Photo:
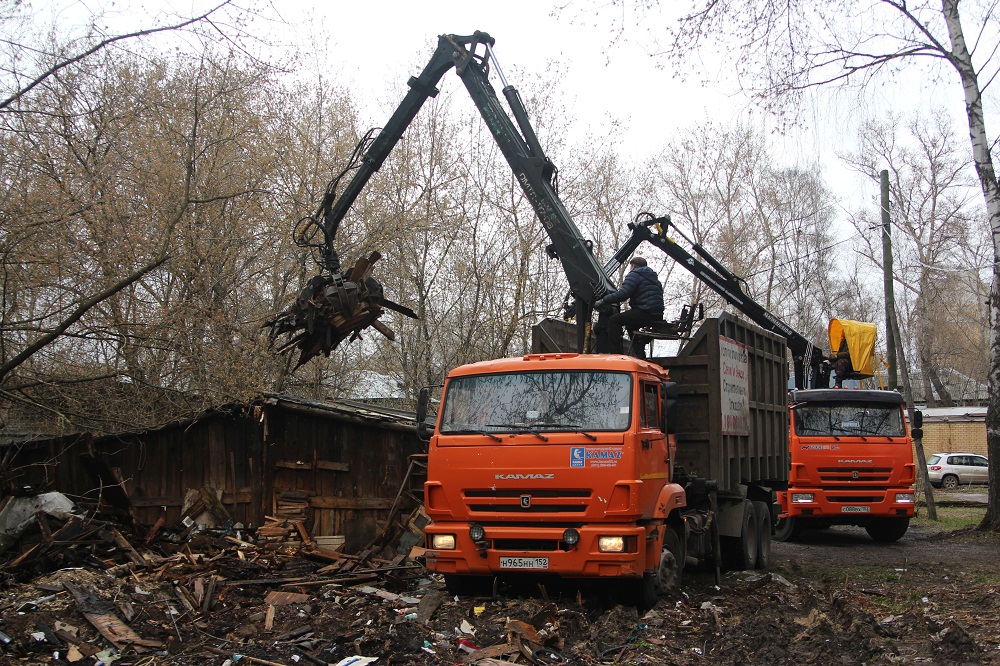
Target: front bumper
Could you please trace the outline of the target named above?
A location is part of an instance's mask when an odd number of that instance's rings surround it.
[[[485,538],[478,543],[471,541],[468,523],[434,523],[426,527],[427,544],[431,545],[433,534],[454,534],[456,541],[455,550],[428,549],[425,554],[427,568],[437,573],[471,575],[529,574],[547,574],[570,578],[640,577],[646,567],[645,559],[647,531],[640,526],[615,524],[576,527],[580,536],[578,544],[571,547],[562,542],[563,527],[485,526]],[[620,536],[624,538],[625,552],[599,552],[598,539],[602,536]],[[545,560],[545,567],[514,568],[510,566],[511,561],[536,563]],[[513,558],[503,562],[501,558]]]

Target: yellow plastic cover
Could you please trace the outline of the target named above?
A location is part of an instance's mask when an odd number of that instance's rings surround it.
[[[874,375],[875,346],[877,334],[876,324],[842,319],[831,319],[829,326],[829,336],[832,353],[836,354],[841,346],[842,342],[846,339],[852,365],[856,375],[870,377]]]

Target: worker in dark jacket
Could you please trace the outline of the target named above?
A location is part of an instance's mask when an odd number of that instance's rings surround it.
[[[631,341],[629,353],[640,358],[645,358],[644,345],[645,340],[636,340],[635,331],[639,328],[662,320],[664,311],[663,290],[656,272],[649,268],[645,259],[641,257],[635,257],[629,262],[630,268],[623,281],[621,288],[597,300],[593,306],[599,311],[606,309],[609,305],[629,300],[629,309],[612,315],[605,321],[602,315],[597,335],[596,348],[597,353],[621,353],[621,339],[623,326],[627,332]]]

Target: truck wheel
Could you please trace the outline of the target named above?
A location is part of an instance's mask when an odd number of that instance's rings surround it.
[[[679,587],[682,579],[683,569],[685,560],[684,545],[680,536],[675,528],[667,525],[664,537],[664,545],[662,550],[657,583],[659,594],[663,595]]]
[[[759,501],[752,502],[755,514],[757,526],[757,558],[756,567],[759,569],[768,569],[769,563],[772,534],[771,530],[772,522],[769,508],[766,503]]]
[[[774,533],[774,539],[781,542],[791,542],[796,540],[801,532],[801,525],[796,517],[789,517],[787,518],[778,518],[775,524]],[[775,511],[780,511],[780,506],[775,506]]]
[[[449,594],[455,596],[490,596],[492,589],[492,577],[487,576],[469,575],[444,574],[444,580],[446,588]]]
[[[757,520],[752,503],[748,500],[743,501],[743,517],[741,523],[741,533],[739,537],[721,537],[720,542],[725,568],[729,570],[751,570],[757,567],[758,529]]]
[[[633,580],[626,587],[625,603],[629,605],[635,605],[640,613],[644,613],[654,607],[660,596],[678,588],[681,582],[685,557],[683,541],[674,527],[666,526],[664,536],[664,542],[657,572],[646,571],[640,580]]]
[[[659,597],[657,578],[652,572],[648,571],[643,574],[642,579],[629,581],[626,587],[626,597],[624,601],[625,605],[634,605],[641,616],[654,607]]]
[[[959,484],[959,480],[957,476],[949,474],[943,477],[942,482],[942,487],[947,490],[954,490],[958,488]]]
[[[889,543],[897,541],[905,534],[908,528],[909,517],[897,517],[878,520],[874,520],[865,526],[866,531],[873,540],[883,543]]]

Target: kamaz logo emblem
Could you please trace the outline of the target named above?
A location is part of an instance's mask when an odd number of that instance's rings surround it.
[[[531,507],[531,495],[520,495],[520,503],[521,507],[526,509]]]
[[[852,478],[854,479],[858,479],[860,475],[858,471],[853,471]]]
[[[554,479],[555,474],[540,474],[542,473],[535,474],[513,473],[511,474],[495,474],[495,480],[535,480]]]

